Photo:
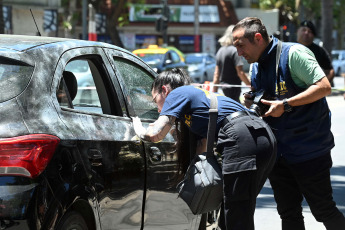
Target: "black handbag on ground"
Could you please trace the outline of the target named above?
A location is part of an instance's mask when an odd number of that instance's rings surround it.
[[[182,181],[176,186],[180,197],[185,201],[190,208],[193,214],[201,214],[216,210],[220,207],[223,199],[223,191],[222,170],[213,151],[218,111],[218,104],[216,95],[214,93],[210,93],[210,106],[209,115],[210,117],[208,126],[207,141],[207,151],[194,157],[189,166]]]

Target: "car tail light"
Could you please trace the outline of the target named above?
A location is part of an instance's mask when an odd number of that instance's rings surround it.
[[[60,140],[58,137],[50,135],[44,134],[34,134],[32,135],[28,135],[4,139],[0,139],[0,175],[16,175],[25,176],[33,178],[37,176],[44,170],[51,159]]]

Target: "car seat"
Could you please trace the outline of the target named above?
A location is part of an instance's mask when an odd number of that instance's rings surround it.
[[[68,90],[70,95],[71,101],[73,101],[77,94],[78,87],[77,80],[75,76],[72,72],[68,71],[64,71],[63,73],[63,77]]]

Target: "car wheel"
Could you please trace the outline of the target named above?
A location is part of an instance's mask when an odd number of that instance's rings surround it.
[[[88,227],[82,215],[75,211],[70,211],[63,216],[58,225],[57,230],[88,230]]]

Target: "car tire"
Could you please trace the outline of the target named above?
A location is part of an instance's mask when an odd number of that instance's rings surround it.
[[[59,230],[88,230],[88,227],[82,215],[79,213],[75,211],[70,211],[65,214],[60,221],[56,229]]]

